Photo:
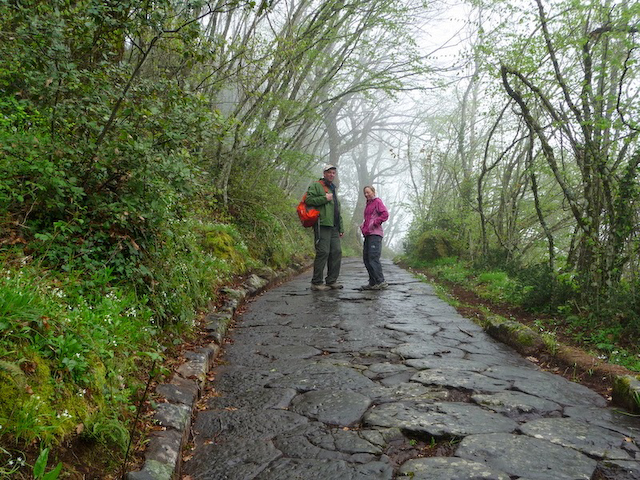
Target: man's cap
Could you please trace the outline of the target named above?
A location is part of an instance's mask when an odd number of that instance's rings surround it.
[[[332,169],[337,170],[336,166],[329,164],[328,164],[323,167],[323,173],[327,171]]]

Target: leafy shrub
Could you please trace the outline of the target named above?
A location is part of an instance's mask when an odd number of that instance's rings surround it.
[[[510,274],[517,272],[521,266],[519,262],[513,259],[509,252],[502,248],[493,248],[489,248],[486,253],[475,258],[472,269],[481,271],[486,270],[498,269],[503,270]]]
[[[166,235],[161,244],[153,246],[145,260],[144,269],[146,273],[145,280],[138,285],[139,295],[148,297],[150,306],[154,311],[162,325],[172,324],[190,326],[197,312],[213,299],[216,287],[229,280],[232,276],[244,273],[252,262],[248,258],[248,249],[234,225],[188,218],[181,221],[174,221],[167,225]]]
[[[416,242],[415,250],[410,254],[422,260],[431,261],[439,259],[458,255],[461,251],[459,243],[451,232],[440,230],[432,230],[421,233]]]
[[[514,272],[517,280],[517,284],[511,293],[517,303],[527,310],[535,312],[556,312],[559,306],[567,304],[571,300],[575,298],[577,286],[570,275],[558,275],[551,271],[547,264],[538,264],[536,265],[524,266]]]
[[[121,419],[108,412],[103,412],[97,411],[88,417],[85,423],[85,427],[81,434],[83,438],[96,442],[105,447],[116,447],[123,453],[125,452],[129,441],[129,432]]]
[[[251,184],[242,181],[244,176],[240,172],[231,185],[234,198],[242,198],[232,206],[231,214],[237,227],[247,244],[250,256],[273,268],[281,268],[287,266],[293,257],[303,252],[312,250],[312,241],[308,231],[302,227],[295,213],[295,205],[297,201],[286,196],[278,186],[277,178],[270,179],[266,173],[263,174],[259,183]]]

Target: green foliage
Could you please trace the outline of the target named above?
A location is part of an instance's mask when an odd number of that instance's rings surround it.
[[[456,238],[449,231],[435,230],[429,230],[421,233],[417,239],[415,245],[415,249],[410,254],[421,260],[430,261],[454,256],[460,254],[461,250],[460,245]]]
[[[234,226],[226,224],[211,224],[205,225],[203,224],[201,228],[202,241],[201,242],[204,251],[210,254],[217,259],[233,264],[241,270],[245,268],[245,262],[248,257],[247,247]]]
[[[266,172],[260,180],[252,184],[242,183],[242,175],[236,176],[230,186],[234,200],[233,215],[238,228],[247,242],[250,255],[264,264],[274,268],[282,268],[288,265],[292,258],[298,256],[303,256],[311,251],[312,243],[306,229],[301,226],[295,212],[295,206],[299,200],[292,199],[283,193],[277,185],[277,178],[271,178]]]
[[[111,448],[116,447],[120,453],[126,452],[127,447],[129,440],[129,432],[122,420],[109,412],[105,412],[97,411],[86,420],[85,427],[82,432],[82,437],[90,441],[95,442],[106,448]]]
[[[186,326],[192,325],[196,312],[204,307],[213,297],[215,289],[233,276],[244,273],[250,264],[247,248],[236,229],[233,225],[194,219],[171,222],[169,233],[161,244],[153,247],[146,261],[147,280],[140,288],[149,298],[149,302],[162,324],[182,324]]]
[[[412,265],[417,266],[428,266],[429,271],[434,274],[439,278],[448,282],[458,283],[463,285],[467,284],[467,279],[471,274],[471,273],[466,265],[456,257],[444,257],[431,262],[425,263],[422,260]]]
[[[46,472],[49,454],[49,449],[45,447],[41,452],[36,461],[33,468],[33,475],[34,479],[39,480],[56,480],[60,474],[62,470],[62,464],[60,461],[52,471]]]
[[[516,282],[511,288],[508,294],[509,301],[520,305],[529,311],[553,313],[576,298],[578,285],[574,282],[572,275],[561,275],[553,273],[547,264],[537,265],[521,266],[516,269],[513,265],[510,270],[512,275]]]
[[[293,92],[328,95],[325,89],[307,88],[309,78],[291,76],[291,72],[319,74],[319,70],[306,68],[310,44],[321,68],[339,28],[348,25],[346,12],[323,7],[317,25],[312,8],[304,22],[309,37],[295,44],[275,38],[273,56],[269,46],[243,38],[242,49],[218,48],[215,32],[204,32],[198,16],[209,7],[202,2],[185,4],[161,0],[149,6],[130,0],[112,3],[82,0],[75,2],[0,2],[0,265],[0,422],[2,436],[27,445],[39,440],[45,448],[78,435],[78,425],[85,425],[82,435],[101,445],[123,446],[131,405],[140,389],[140,376],[163,349],[193,334],[196,316],[211,302],[218,287],[262,265],[286,267],[297,254],[311,251],[311,238],[299,228],[292,202],[280,186],[299,179],[291,177],[284,183],[280,175],[303,172],[314,157],[296,147],[320,120],[314,109],[327,99],[299,97]],[[218,91],[238,86],[251,94],[235,113],[218,109]],[[260,85],[284,80],[281,87],[261,96]],[[244,3],[231,1],[223,15],[230,15]],[[303,53],[296,64],[287,43]],[[41,457],[37,474],[44,473],[47,458]],[[376,82],[375,72],[368,72],[365,82]],[[229,59],[218,58],[224,49],[232,54]],[[344,61],[344,65],[360,71],[357,64]],[[391,79],[386,76],[377,85],[386,86]],[[372,26],[383,20],[372,14]],[[261,68],[274,78],[262,77]]]
[[[5,269],[0,280],[0,304],[5,308],[15,308],[16,313],[3,316],[3,334],[0,338],[0,375],[4,381],[0,390],[0,423],[3,433],[28,443],[35,440],[51,444],[72,433],[78,424],[84,422],[90,410],[103,408],[114,399],[114,394],[122,400],[126,400],[121,379],[127,377],[145,363],[138,353],[141,348],[157,348],[150,310],[133,295],[104,285],[96,285],[96,291],[106,291],[104,297],[98,294],[93,298],[80,295],[74,277],[68,278],[70,288],[59,278],[48,276],[29,266],[24,266],[19,269]],[[128,388],[135,388],[136,382],[132,380]]]
[[[503,288],[509,284],[509,280],[508,276],[506,272],[498,271],[492,271],[488,272],[483,272],[478,275],[477,279],[479,283],[484,284],[495,286],[495,288]]]

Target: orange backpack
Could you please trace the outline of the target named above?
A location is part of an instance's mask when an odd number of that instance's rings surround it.
[[[297,207],[297,211],[298,215],[303,227],[307,228],[314,226],[317,222],[319,218],[320,213],[317,209],[310,207],[306,204],[307,193],[305,193]],[[328,193],[328,187],[321,181],[319,181],[323,186],[326,193]]]

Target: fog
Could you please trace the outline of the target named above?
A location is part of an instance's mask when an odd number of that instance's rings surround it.
[[[362,190],[367,185],[372,185],[389,210],[390,218],[385,227],[385,246],[395,253],[401,253],[403,240],[416,212],[421,210],[426,186],[429,180],[425,175],[425,163],[432,153],[442,147],[442,131],[447,128],[447,118],[456,112],[458,91],[466,86],[469,67],[469,48],[475,27],[471,18],[469,6],[458,2],[440,2],[422,10],[414,19],[412,34],[421,64],[418,73],[409,77],[394,93],[380,92],[350,98],[337,119],[337,126],[342,142],[354,144],[340,154],[338,179],[345,219],[354,229],[362,219],[365,202]],[[330,155],[327,151],[322,160],[324,164],[330,161]]]

